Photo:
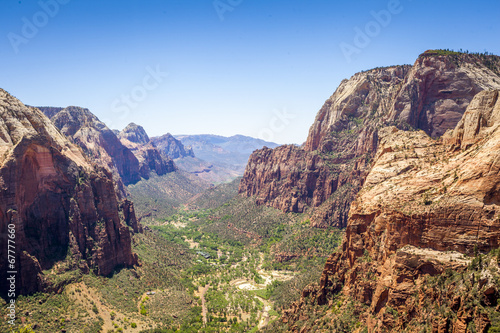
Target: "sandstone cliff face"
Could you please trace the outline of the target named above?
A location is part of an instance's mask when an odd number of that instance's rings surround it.
[[[309,288],[303,296],[313,295],[313,302],[323,305],[331,299],[331,295],[342,295],[366,306],[358,308],[358,316],[371,333],[386,330],[399,332],[420,322],[435,324],[435,332],[468,332],[472,322],[477,332],[486,332],[490,324],[488,307],[495,309],[498,290],[493,275],[498,275],[498,263],[486,263],[484,269],[469,275],[473,280],[464,279],[464,273],[471,260],[462,254],[473,255],[475,251],[486,252],[499,247],[500,235],[500,99],[498,91],[482,91],[474,99],[453,131],[448,131],[441,140],[433,140],[422,131],[402,131],[392,126],[380,131],[379,146],[372,169],[351,208],[346,233],[341,250],[328,259],[318,288]],[[305,297],[284,314],[284,321],[293,325],[303,313],[307,301]],[[430,277],[452,281],[449,286],[433,286],[428,283]],[[474,290],[476,301],[470,301],[467,296],[470,290]],[[462,278],[449,279],[455,272],[462,273]],[[440,312],[436,305],[450,313]],[[339,318],[332,316],[333,322]]]
[[[68,270],[79,269],[85,272],[90,269],[99,274],[108,275],[119,265],[135,265],[138,258],[132,253],[128,225],[137,227],[132,204],[126,200],[121,200],[115,191],[112,176],[105,168],[93,166],[80,148],[69,141],[39,109],[27,107],[0,88],[0,231],[2,235],[1,257],[7,258],[7,225],[14,224],[16,232],[16,268],[18,272],[16,284],[18,293],[26,294],[51,288],[50,283],[41,271],[53,268],[57,262],[66,261]],[[1,291],[5,292],[7,261],[3,259],[0,263]]]
[[[119,137],[127,140],[130,142],[138,144],[146,144],[150,142],[150,139],[143,127],[138,125],[134,123],[130,123],[119,133]]]
[[[340,156],[336,158],[306,151],[293,145],[289,145],[272,149],[266,148],[254,152],[250,157],[245,174],[239,186],[239,192],[249,197],[255,195],[257,204],[262,205],[267,204],[286,212],[303,212],[309,206],[314,208],[312,219],[315,226],[324,227],[331,225],[345,226],[349,207],[346,203],[353,200],[356,192],[360,189],[362,183],[359,169],[365,166],[365,158],[347,158]]]
[[[60,111],[51,118],[52,122],[60,129],[62,133],[83,149],[84,153],[93,160],[108,168],[114,175],[115,180],[119,186],[122,181],[126,185],[139,181],[141,179],[139,162],[132,152],[128,148],[123,145],[113,131],[112,131],[94,115],[87,109],[71,106]],[[122,185],[120,190],[125,193]]]
[[[176,159],[186,157],[195,157],[193,150],[189,147],[185,147],[180,141],[176,139],[169,133],[159,137],[155,137],[151,138],[152,143],[166,156],[171,157],[169,158]]]
[[[122,131],[118,135],[122,144],[132,151],[132,152],[139,161],[139,168],[141,176],[146,179],[149,179],[151,171],[155,171],[159,176],[175,171],[176,167],[172,159],[167,156],[163,156],[153,143],[150,140],[144,128],[133,123],[131,123]]]
[[[500,89],[500,77],[498,73],[500,58],[495,56],[474,56],[470,55],[440,56],[427,53],[420,56],[413,66],[399,66],[377,69],[355,74],[351,79],[342,81],[338,89],[324,104],[311,128],[303,150],[297,149],[291,157],[286,148],[278,148],[272,151],[263,150],[257,151],[251,156],[239,189],[240,194],[247,196],[256,195],[258,202],[286,211],[302,212],[310,207],[312,225],[322,227],[329,225],[345,227],[350,204],[361,187],[368,172],[378,144],[379,129],[392,124],[400,129],[421,129],[431,136],[439,136],[456,125],[475,94],[484,89]],[[337,178],[341,193],[320,189],[325,184],[335,183]],[[310,163],[318,154],[324,163]],[[317,179],[310,174],[323,174]],[[294,170],[294,176],[290,175],[286,170]],[[280,173],[274,172],[279,164]]]
[[[500,88],[500,74],[497,70],[500,65],[500,56],[475,56],[471,55],[437,56],[430,53],[423,53],[412,66],[397,66],[384,71],[376,70],[356,74],[349,80],[344,80],[337,90],[321,109],[310,129],[305,149],[311,151],[318,149],[329,137],[332,131],[342,130],[347,116],[366,119],[370,114],[379,115],[384,124],[407,124],[416,129],[421,129],[433,137],[440,136],[457,124],[472,98],[480,91]]]

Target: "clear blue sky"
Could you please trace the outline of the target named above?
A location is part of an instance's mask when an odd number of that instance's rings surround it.
[[[120,1],[74,0],[59,0],[59,8],[43,6],[37,1],[20,1],[2,0],[0,6],[0,86],[27,104],[45,106],[62,106],[75,105],[87,107],[112,128],[121,129],[131,121],[143,125],[150,135],[210,133],[224,135],[240,134],[267,138],[279,143],[303,143],[317,112],[341,81],[359,71],[379,66],[413,63],[420,53],[430,48],[451,48],[500,54],[499,1],[453,1],[401,0],[397,6],[393,1],[272,0],[124,0]],[[393,11],[389,20],[383,16],[382,24],[376,23],[371,13],[389,9]],[[356,27],[364,31],[368,26],[371,37],[355,42]],[[350,45],[358,49],[348,60],[340,46]],[[157,70],[165,73],[155,79],[148,73]],[[43,5],[58,0],[41,0]]]

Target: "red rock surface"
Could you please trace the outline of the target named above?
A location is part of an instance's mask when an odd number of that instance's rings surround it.
[[[72,106],[64,109],[56,113],[51,119],[58,129],[73,142],[82,148],[84,153],[89,156],[92,160],[107,168],[113,173],[115,180],[119,186],[122,181],[125,185],[138,182],[141,179],[139,162],[132,152],[123,145],[113,131],[112,131],[94,115],[87,109]],[[123,186],[121,190],[125,193]]]
[[[143,127],[132,123],[120,132],[118,136],[122,144],[128,148],[135,155],[139,162],[139,169],[141,176],[146,179],[149,179],[151,171],[153,171],[160,176],[168,173],[173,172],[177,169],[172,159],[166,155],[162,155],[156,147],[151,141]]]
[[[286,211],[303,212],[307,210],[311,215],[312,225],[322,227],[330,225],[345,227],[350,204],[360,189],[369,170],[378,144],[379,131],[383,126],[394,125],[400,129],[419,128],[433,136],[439,136],[456,125],[475,94],[483,90],[500,88],[499,57],[466,55],[454,56],[434,56],[427,54],[419,57],[413,66],[407,65],[376,69],[356,74],[348,80],[344,80],[334,94],[324,104],[310,129],[308,138],[303,148],[287,146],[272,150],[266,149],[256,151],[251,156],[239,189],[240,195],[255,196],[257,202]]]
[[[354,199],[355,194],[362,185],[362,180],[360,168],[366,164],[364,159],[345,159],[341,157],[333,160],[320,154],[311,153],[295,146],[290,145],[279,147],[274,149],[264,148],[253,153],[250,158],[238,191],[248,197],[255,196],[257,205],[269,205],[286,212],[304,212],[309,206],[315,209],[312,218],[313,222],[316,226],[323,227],[330,225],[345,226],[349,207],[348,203]]]
[[[500,201],[498,196],[500,184],[500,106],[499,91],[482,91],[473,100],[454,130],[449,130],[440,141],[432,139],[422,131],[402,131],[393,126],[380,130],[379,145],[372,169],[351,208],[345,236],[341,250],[328,259],[318,288],[309,287],[301,300],[285,312],[283,321],[292,325],[306,314],[307,297],[320,305],[328,304],[332,295],[340,295],[364,305],[357,308],[359,319],[372,332],[386,331],[398,332],[419,322],[431,324],[434,332],[469,332],[469,326],[472,322],[478,332],[487,332],[491,319],[484,308],[497,305],[498,288],[491,272],[498,271],[498,263],[486,263],[488,267],[471,275],[472,281],[463,281],[464,272],[471,259],[464,255],[474,255],[476,251],[485,253],[500,246]],[[428,284],[428,277],[449,276],[462,273],[462,278],[454,281],[443,295],[442,289]],[[483,306],[473,308],[466,296],[470,289],[477,290],[476,302],[481,301]],[[437,315],[436,306],[450,306],[450,313],[441,317]],[[332,315],[332,322],[339,321],[338,316]]]
[[[108,275],[119,265],[135,265],[138,257],[132,252],[128,224],[133,228],[137,228],[133,206],[116,192],[111,173],[107,169],[93,165],[80,148],[70,142],[40,110],[26,106],[3,90],[0,90],[0,233],[6,235],[8,224],[14,224],[16,232],[16,263],[18,292],[26,294],[52,287],[41,271],[55,268],[58,262],[67,261],[70,269],[92,270],[99,274]],[[3,259],[0,263],[0,289],[5,292],[7,261]],[[0,256],[7,258],[6,238],[2,237]]]

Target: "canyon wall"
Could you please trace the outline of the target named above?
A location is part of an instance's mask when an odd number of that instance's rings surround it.
[[[345,227],[350,204],[362,186],[371,166],[379,141],[379,130],[386,126],[394,126],[401,130],[420,129],[433,137],[438,137],[457,124],[473,97],[480,91],[500,88],[500,57],[467,54],[439,55],[427,51],[417,59],[413,66],[408,65],[379,68],[356,74],[348,80],[343,80],[338,88],[319,111],[309,133],[306,143],[301,148],[288,146],[255,151],[251,156],[239,189],[242,196],[255,196],[258,203],[293,212],[310,212],[313,226],[321,227],[332,226]]]
[[[84,272],[91,270],[98,274],[108,275],[117,267],[137,264],[137,257],[132,251],[129,227],[137,231],[138,227],[132,203],[116,191],[112,175],[108,169],[98,166],[86,157],[82,149],[68,140],[40,110],[27,106],[0,88],[0,230],[2,237],[0,256],[7,259],[7,225],[14,225],[16,233],[15,246],[17,292],[23,294],[55,288],[42,271],[49,270],[60,272],[79,269]],[[6,282],[7,260],[1,260],[0,265],[1,292],[7,291]],[[71,131],[69,126],[64,131]]]
[[[338,309],[344,309],[349,300],[354,300],[356,317],[371,332],[387,331],[396,332],[407,330],[411,332],[420,330],[422,324],[433,324],[432,332],[472,332],[487,332],[496,309],[498,295],[498,262],[494,260],[482,263],[478,255],[498,248],[500,241],[500,90],[478,92],[454,129],[447,131],[439,141],[430,137],[423,131],[403,131],[393,126],[379,130],[379,146],[371,169],[361,190],[352,204],[342,247],[327,260],[319,286],[310,286],[304,290],[302,299],[285,312],[282,320],[290,326],[292,331],[313,331],[296,325],[300,321],[313,316],[307,309],[307,304],[334,305],[334,299],[342,299]],[[328,319],[334,327],[341,319],[340,314],[329,314]],[[447,285],[438,281],[450,281]]]

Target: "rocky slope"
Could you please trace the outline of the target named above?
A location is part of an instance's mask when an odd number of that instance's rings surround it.
[[[151,138],[152,143],[164,154],[169,157],[175,159],[187,157],[195,157],[193,150],[189,147],[185,147],[180,141],[175,138],[169,133],[159,137],[155,137]]]
[[[149,179],[151,172],[154,171],[160,176],[175,171],[176,167],[173,161],[170,157],[162,155],[156,147],[150,140],[144,128],[133,123],[131,123],[123,130],[118,135],[122,144],[131,150],[139,162],[139,171],[142,178]]]
[[[326,323],[330,331],[340,332],[366,328],[368,332],[392,331],[420,332],[424,327],[433,332],[487,332],[490,327],[499,328],[498,304],[500,276],[500,253],[496,256],[483,256],[479,253],[498,252],[500,236],[500,97],[500,90],[478,92],[454,129],[449,131],[439,140],[432,139],[423,131],[402,131],[393,126],[379,130],[379,145],[372,168],[361,190],[352,205],[342,249],[328,258],[319,286],[311,286],[304,290],[301,301],[285,312],[282,321],[290,331],[311,332]],[[334,311],[324,312],[325,304]],[[315,311],[323,313],[319,319]],[[348,312],[351,320],[344,317]]]
[[[58,112],[50,118],[59,130],[82,149],[92,160],[106,167],[112,172],[116,183],[120,185],[122,181],[126,185],[139,181],[141,177],[139,162],[132,152],[120,142],[116,134],[87,109],[78,107],[70,106]],[[122,185],[121,187],[122,192],[126,193]]]
[[[436,52],[428,52],[421,54],[412,67],[408,65],[380,68],[356,74],[348,80],[344,80],[333,95],[326,101],[310,129],[308,138],[303,148],[281,147],[271,150],[265,149],[254,152],[251,156],[239,189],[240,195],[255,196],[258,203],[275,207],[284,211],[303,212],[307,209],[312,216],[311,221],[314,226],[324,227],[329,225],[345,227],[350,205],[366,178],[379,141],[379,131],[383,126],[393,125],[400,129],[421,129],[433,137],[439,136],[457,124],[474,95],[483,90],[500,89],[500,57],[492,56]]]
[[[129,226],[137,230],[137,223],[132,203],[122,199],[115,190],[112,176],[108,170],[93,164],[84,154],[82,149],[70,142],[40,110],[26,106],[3,90],[0,90],[0,230],[3,236],[7,235],[7,225],[14,225],[16,233],[15,245],[16,267],[16,287],[18,293],[25,294],[57,287],[50,282],[42,271],[49,270],[57,274],[79,269],[85,272],[92,270],[97,274],[108,275],[118,266],[137,264],[137,257],[131,250]],[[0,265],[1,293],[7,292],[6,284],[7,260],[1,260]],[[7,258],[6,237],[2,237],[1,256]],[[77,133],[70,121],[64,131]],[[84,138],[86,134],[81,132],[77,139]],[[64,114],[71,117],[71,109]]]
[[[194,175],[201,180],[209,183],[218,183],[232,180],[241,175],[233,166],[205,160],[197,157],[191,145],[185,144],[170,134],[169,133],[159,137],[153,137],[151,140],[158,148],[164,156],[168,156],[175,159],[175,162],[178,168]]]

